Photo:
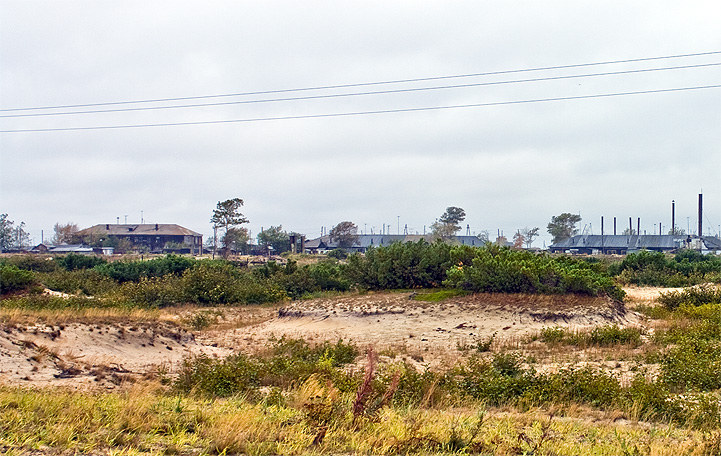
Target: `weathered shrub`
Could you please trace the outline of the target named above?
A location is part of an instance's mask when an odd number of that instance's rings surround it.
[[[108,262],[104,259],[94,255],[83,255],[75,253],[66,254],[68,255],[56,257],[57,264],[64,269],[70,271],[81,269],[90,269]]]
[[[21,269],[14,265],[4,264],[0,266],[0,294],[4,294],[12,292],[23,291],[28,290],[37,283],[34,274],[30,271]]]
[[[700,306],[706,304],[717,304],[721,303],[721,287],[706,284],[694,287],[686,288],[681,291],[672,291],[665,293],[661,293],[657,300],[660,304],[669,309],[675,309],[682,305]]]

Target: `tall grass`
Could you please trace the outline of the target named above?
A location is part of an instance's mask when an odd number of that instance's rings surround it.
[[[34,390],[0,387],[0,445],[7,454],[25,454],[36,451],[78,454],[403,454],[595,454],[605,455],[632,454],[634,446],[642,454],[708,454],[718,443],[718,434],[663,426],[649,428],[616,424],[610,419],[591,421],[577,418],[570,408],[561,419],[537,410],[520,413],[490,409],[477,402],[467,402],[462,409],[422,409],[415,407],[384,407],[374,419],[360,421],[351,427],[350,393],[343,395],[323,381],[310,379],[289,392],[290,402],[285,405],[249,401],[241,396],[209,401],[191,396],[168,395],[153,389],[137,389],[129,392],[97,394],[59,390]]]

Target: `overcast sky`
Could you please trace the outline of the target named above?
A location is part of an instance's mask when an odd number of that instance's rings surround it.
[[[322,229],[348,219],[370,233],[390,224],[390,232],[422,232],[450,206],[464,207],[472,233],[502,230],[510,238],[518,228],[539,226],[543,235],[535,244],[550,243],[545,229],[553,214],[581,212],[583,226],[599,235],[601,215],[608,233],[616,216],[621,230],[632,216],[649,235],[671,228],[671,201],[675,199],[678,226],[696,231],[698,193],[704,192],[704,230],[717,234],[721,223],[721,88],[696,88],[721,84],[721,3],[717,1],[606,1],[520,2],[474,1],[254,2],[226,1],[0,1],[0,190],[0,211],[17,223],[24,221],[35,242],[52,237],[53,224],[72,222],[83,228],[100,223],[141,223],[141,210],[146,223],[176,223],[208,236],[212,211],[218,201],[241,197],[253,236],[271,224],[316,237]],[[23,115],[239,102],[225,105],[42,116]],[[339,85],[349,87],[208,98],[212,96]],[[373,85],[355,84],[478,74],[495,74]],[[80,130],[74,128],[189,123],[215,123]],[[203,98],[136,104],[103,104],[187,97]],[[97,104],[84,107],[18,111],[9,109]],[[639,60],[702,53],[711,54],[652,60]],[[554,70],[508,72],[562,66]],[[580,66],[622,60],[635,62]],[[383,94],[336,96],[379,91]],[[589,98],[631,92],[636,94]]]

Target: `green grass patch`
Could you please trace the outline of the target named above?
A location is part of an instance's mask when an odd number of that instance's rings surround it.
[[[469,292],[459,289],[442,289],[442,290],[422,292],[418,292],[413,295],[413,300],[427,302],[439,302],[448,299],[468,295]]]

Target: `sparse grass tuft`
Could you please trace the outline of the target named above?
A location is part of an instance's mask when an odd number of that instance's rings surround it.
[[[609,325],[596,327],[588,331],[573,331],[557,327],[548,327],[541,330],[539,339],[543,342],[550,344],[554,344],[575,345],[583,348],[592,346],[599,347],[609,347],[619,345],[628,345],[635,347],[641,345],[641,336],[643,332],[640,328],[628,327],[623,328],[615,325]]]
[[[464,290],[458,289],[444,289],[436,291],[417,293],[413,294],[413,300],[427,302],[438,302],[455,297],[464,296],[468,294],[468,292]]]

